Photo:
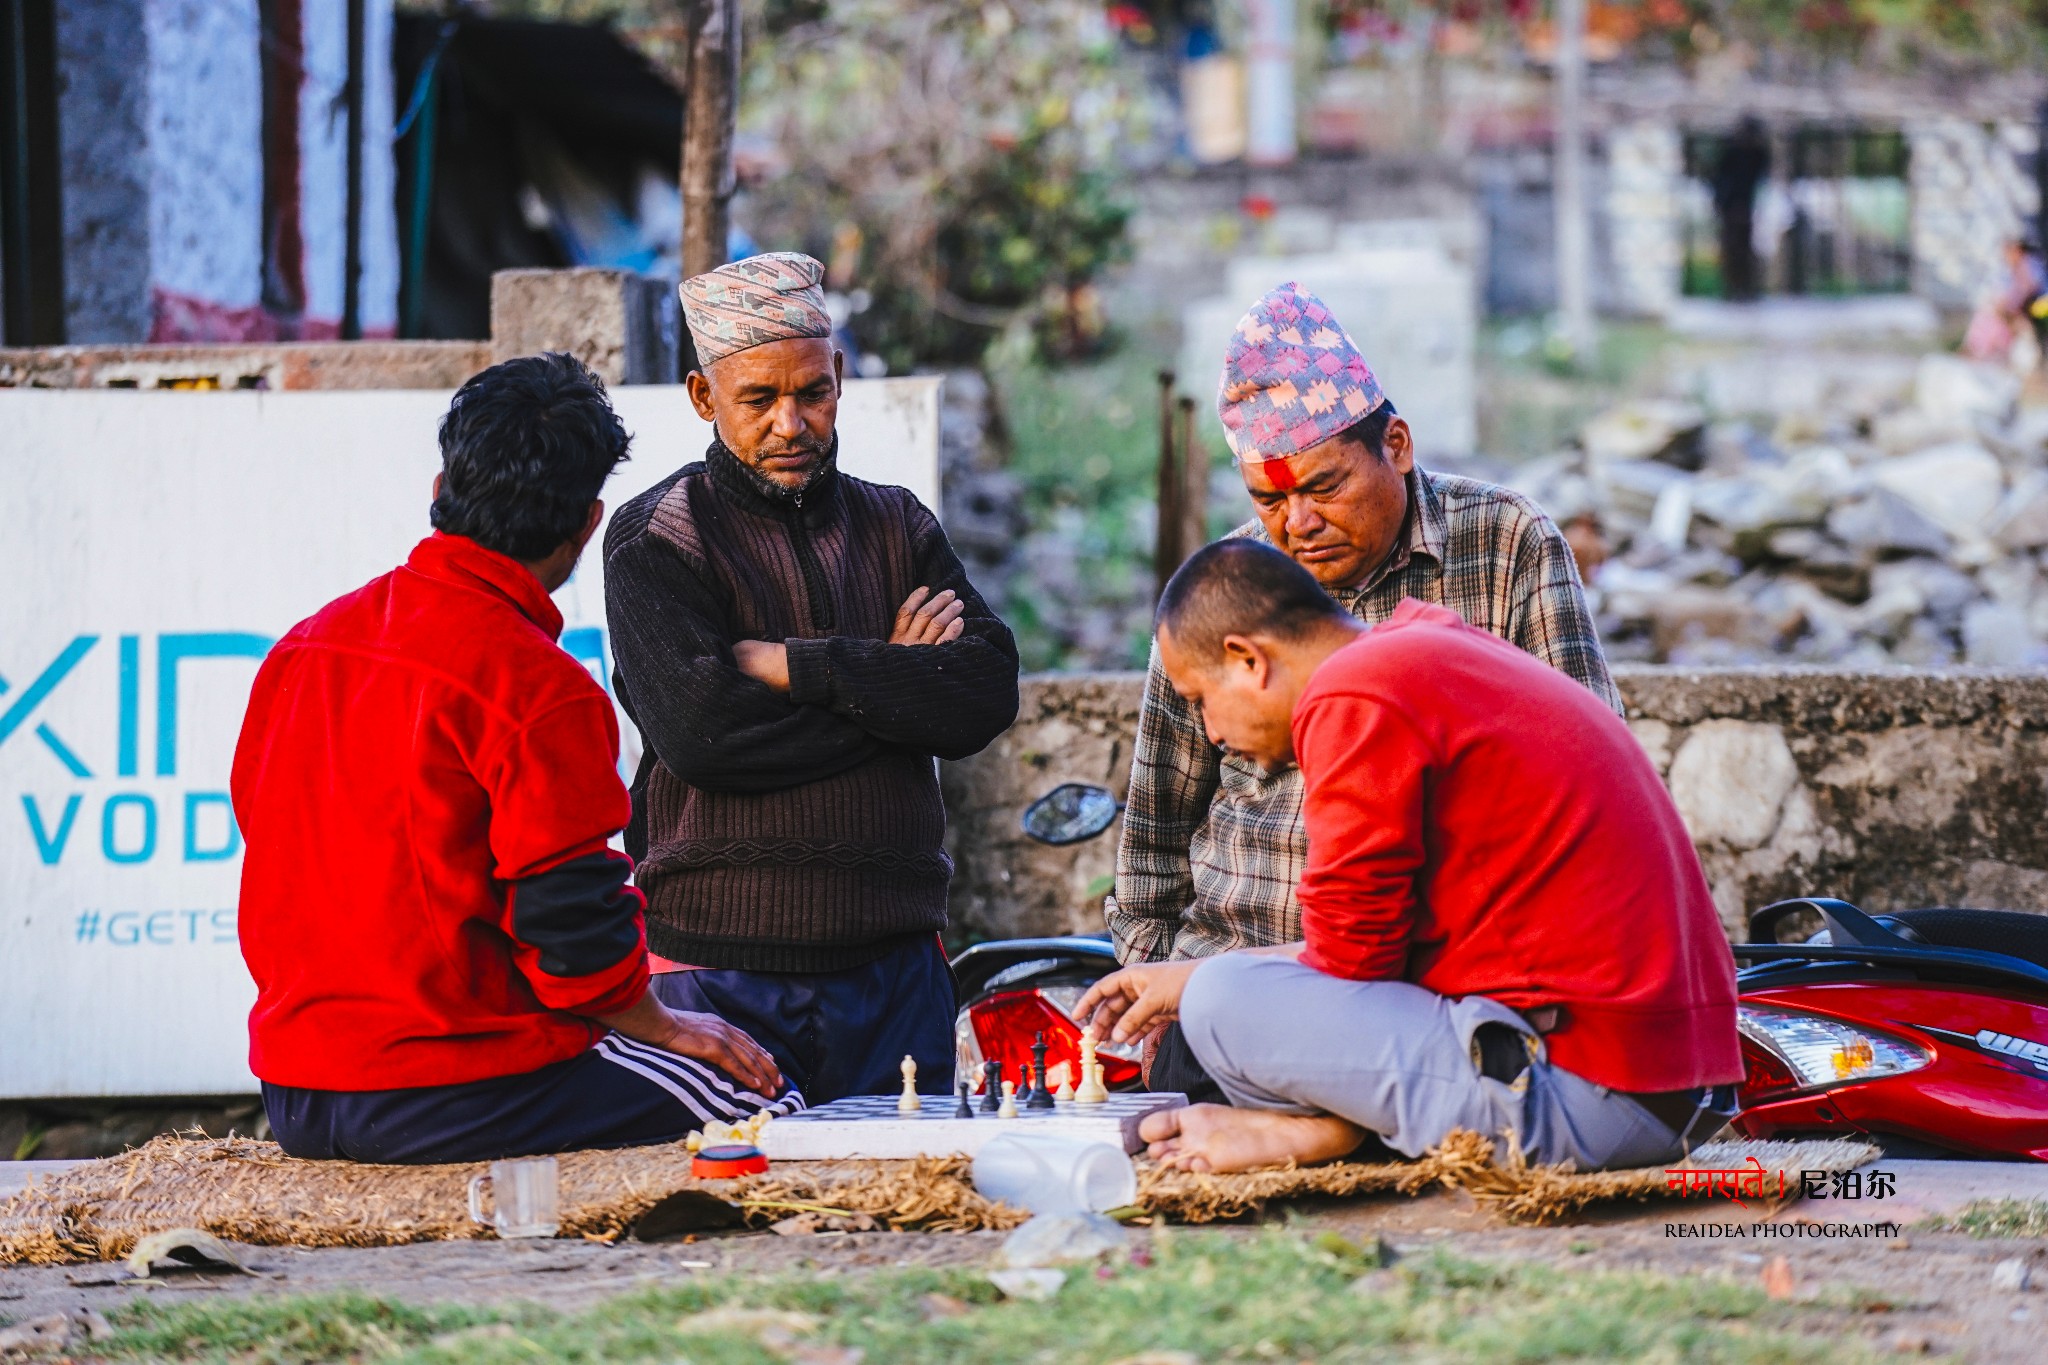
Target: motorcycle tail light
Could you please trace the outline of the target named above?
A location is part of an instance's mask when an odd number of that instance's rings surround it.
[[[1007,1079],[1018,1079],[1033,1060],[1032,1048],[1040,1031],[1046,1035],[1048,1070],[1067,1062],[1073,1083],[1079,1084],[1080,1030],[1067,1013],[1085,993],[1085,986],[1051,986],[1038,989],[996,993],[961,1011],[956,1022],[956,1053],[959,1079],[971,1081],[977,1094],[981,1086],[981,1066],[988,1061],[1001,1061]],[[1103,1067],[1105,1084],[1113,1089],[1134,1084],[1140,1079],[1139,1052],[1137,1046],[1099,1043],[1096,1057]]]
[[[1776,1007],[1745,1004],[1738,1006],[1738,1025],[1750,1071],[1745,1084],[1752,1097],[1771,1091],[1821,1089],[1907,1073],[1926,1065],[1932,1058],[1927,1051],[1903,1040],[1834,1018]]]

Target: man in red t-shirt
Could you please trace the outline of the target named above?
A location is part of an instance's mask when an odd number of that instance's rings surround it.
[[[1596,1169],[1661,1164],[1720,1124],[1740,1076],[1732,960],[1693,848],[1668,793],[1622,721],[1588,690],[1444,608],[1408,600],[1376,628],[1350,618],[1286,555],[1245,539],[1206,546],[1174,576],[1158,607],[1159,658],[1175,689],[1201,712],[1211,741],[1268,769],[1294,761],[1303,772],[1309,857],[1298,891],[1305,942],[1187,962],[1127,967],[1095,985],[1076,1014],[1124,1042],[1178,1018],[1195,1054],[1231,1101],[1148,1116],[1142,1130],[1156,1159],[1190,1169],[1228,1171],[1276,1162],[1330,1160],[1356,1150],[1369,1134],[1412,1158],[1461,1128],[1516,1142],[1532,1160]]]
[[[337,600],[291,630],[264,661],[252,690],[232,770],[232,800],[246,843],[240,902],[241,949],[257,986],[249,1055],[276,1138],[290,1155],[384,1162],[454,1162],[679,1139],[706,1122],[802,1107],[763,1048],[719,1017],[668,1008],[651,992],[641,894],[630,885],[632,863],[607,845],[627,821],[631,802],[617,771],[619,735],[611,698],[557,642],[564,623],[549,595],[566,582],[603,512],[597,495],[629,443],[599,381],[572,356],[555,354],[511,360],[475,375],[458,390],[439,432],[444,466],[434,481],[433,527],[404,565]]]

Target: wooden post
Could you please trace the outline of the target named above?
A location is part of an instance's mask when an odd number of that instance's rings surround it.
[[[1175,452],[1174,413],[1175,373],[1169,369],[1158,372],[1160,444],[1156,474],[1155,599],[1184,558],[1182,545],[1183,521],[1181,509],[1184,484]]]
[[[733,148],[737,111],[741,40],[738,0],[697,0],[691,20],[686,80],[684,138],[680,185],[683,204],[682,266],[685,278],[701,274],[727,262],[731,199],[735,189]]]
[[[1571,347],[1575,365],[1591,364],[1595,339],[1590,276],[1590,248],[1586,177],[1586,129],[1585,112],[1587,0],[1556,0],[1555,109],[1553,183],[1557,287],[1560,331]]]
[[[1208,542],[1209,461],[1198,440],[1195,417],[1196,405],[1194,398],[1183,396],[1178,401],[1180,435],[1179,440],[1183,494],[1180,509],[1182,526],[1180,550],[1182,563]]]

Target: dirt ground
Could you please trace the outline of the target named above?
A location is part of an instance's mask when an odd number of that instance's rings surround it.
[[[2048,1279],[2048,1240],[1987,1240],[1908,1229],[1898,1238],[1840,1239],[1676,1236],[1676,1229],[1718,1224],[1754,1229],[1759,1218],[1719,1201],[1714,1207],[1673,1203],[1623,1208],[1561,1228],[1505,1228],[1460,1193],[1322,1205],[1278,1215],[1309,1231],[1333,1230],[1357,1240],[1380,1235],[1403,1254],[1438,1246],[1477,1260],[1538,1260],[1564,1269],[1643,1270],[1761,1282],[1772,1259],[1786,1258],[1794,1296],[1851,1294],[1890,1305],[1869,1333],[1906,1355],[1926,1352],[1973,1362],[2041,1361],[2041,1333],[2048,1324],[2048,1292],[1995,1290],[1992,1267],[2017,1256],[2036,1263],[2035,1279]],[[532,1302],[569,1311],[629,1290],[720,1271],[849,1274],[899,1265],[991,1265],[1002,1234],[875,1234],[790,1236],[750,1233],[701,1237],[697,1241],[607,1246],[575,1241],[442,1243],[373,1250],[252,1249],[249,1258],[264,1278],[190,1273],[138,1283],[116,1265],[0,1269],[0,1315],[18,1320],[88,1305],[107,1311],[144,1294],[159,1296],[306,1293],[348,1288],[415,1302]],[[1171,1229],[1168,1236],[1241,1237],[1251,1228]],[[1792,1206],[1778,1215],[1777,1223],[1820,1218],[1816,1206]],[[1890,1216],[1867,1204],[1852,1220],[1827,1216],[1823,1222],[1877,1220]]]

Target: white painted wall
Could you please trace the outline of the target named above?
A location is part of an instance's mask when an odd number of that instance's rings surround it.
[[[255,1088],[245,1066],[246,1012],[254,996],[234,938],[240,856],[215,856],[230,843],[224,804],[232,751],[256,662],[253,653],[326,602],[396,565],[423,534],[446,392],[208,393],[0,390],[0,711],[0,1098],[235,1093]],[[938,504],[936,379],[850,382],[841,410],[842,461],[851,473],[912,488],[930,507]],[[701,455],[709,434],[678,386],[617,389],[614,400],[636,445],[605,493],[612,507]],[[557,597],[570,626],[564,642],[603,668],[602,574],[594,556]],[[183,649],[187,656],[166,692],[166,661]],[[154,810],[155,839],[145,848],[147,812]]]
[[[306,247],[307,318],[338,327],[343,311],[345,245],[347,129],[341,96],[347,72],[346,5],[314,3],[303,8],[304,78],[300,100],[301,156],[301,224]],[[391,52],[392,0],[369,0],[366,6],[362,218],[361,322],[366,335],[395,333],[399,276],[395,199],[395,163],[391,140],[394,104]]]
[[[256,0],[149,0],[144,13],[148,40],[150,190],[149,194],[151,285],[229,308],[251,308],[260,302],[262,171],[261,144],[261,81]]]

